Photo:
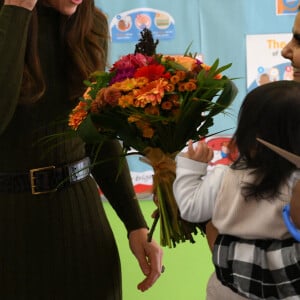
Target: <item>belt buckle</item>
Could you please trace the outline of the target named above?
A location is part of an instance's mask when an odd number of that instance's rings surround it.
[[[42,167],[40,168],[30,169],[30,176],[31,192],[33,195],[44,194],[54,192],[58,191],[57,190],[57,188],[52,189],[44,191],[36,191],[35,178],[37,177],[34,174],[37,172],[41,171],[50,170],[54,170],[55,168],[55,166],[51,165],[53,166]]]

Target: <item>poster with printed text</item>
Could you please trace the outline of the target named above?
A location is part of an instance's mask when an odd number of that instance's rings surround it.
[[[246,53],[247,75],[247,90],[249,91],[260,85],[273,81],[284,80],[293,80],[293,70],[290,64],[290,61],[282,57],[281,52],[284,46],[291,40],[292,33],[285,34],[247,35],[246,38]]]

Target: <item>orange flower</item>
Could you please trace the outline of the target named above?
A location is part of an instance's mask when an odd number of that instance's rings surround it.
[[[181,92],[185,92],[186,91],[185,87],[185,83],[179,83],[178,86],[178,91]]]
[[[127,118],[127,119],[129,123],[134,123],[140,121],[141,117],[140,119],[140,116],[136,115],[132,115]]]
[[[154,134],[154,132],[153,128],[149,127],[144,127],[142,131],[143,137],[148,138],[152,138]]]
[[[134,106],[137,107],[145,107],[145,106],[150,103],[154,106],[160,103],[164,95],[164,87],[169,83],[164,79],[158,79],[160,80],[153,81],[148,84],[144,87],[139,90],[134,90],[133,93],[134,97],[135,95]]]
[[[220,73],[218,74],[217,74],[213,77],[216,79],[221,79],[222,78],[222,74]]]
[[[165,88],[165,91],[169,92],[173,92],[175,89],[175,85],[171,83],[168,83]]]
[[[176,70],[176,75],[179,76],[181,82],[182,81],[186,78],[186,72],[178,70],[177,72]]]
[[[171,110],[172,106],[172,102],[170,101],[164,101],[161,106],[163,108],[161,109],[167,110]]]
[[[95,99],[92,103],[92,105],[91,105],[93,110],[96,110],[101,111],[101,110],[104,106],[105,105],[104,98],[104,93],[106,88],[102,88],[104,89],[100,89],[96,95]]]
[[[170,82],[173,84],[177,84],[180,80],[180,77],[178,75],[174,75],[170,78]]]
[[[121,91],[112,86],[106,88],[104,88],[103,99],[105,102],[106,103],[111,106],[116,106],[118,104],[118,100],[121,96]]]
[[[157,106],[153,106],[151,105],[146,107],[145,108],[145,113],[151,115],[160,115],[160,112],[158,107]]]
[[[147,122],[140,120],[135,122],[137,123],[136,124],[137,128],[141,130],[142,134],[143,137],[148,138],[152,138],[154,134],[154,131]]]
[[[194,81],[189,81],[185,83],[184,86],[186,91],[192,91],[196,90],[197,86]]]
[[[91,105],[91,111],[94,112],[100,112],[104,107],[108,105],[112,107],[118,105],[118,100],[121,96],[121,91],[112,86],[108,86],[110,87],[105,87],[99,90],[94,100]]]
[[[69,117],[68,124],[72,129],[77,130],[77,129],[86,117],[88,113],[87,112],[87,103],[83,101],[80,101],[76,107],[72,110],[72,112]]]
[[[178,94],[172,94],[168,96],[168,100],[172,102],[174,106],[178,107],[179,105],[180,107],[179,96]]]
[[[190,71],[190,70],[194,70],[193,69],[197,63],[197,60],[194,58],[189,56],[173,55],[175,56],[171,56],[174,60],[174,61],[182,66],[186,69]]]
[[[93,113],[99,113],[101,111],[101,107],[99,107],[97,102],[95,101],[94,100],[91,104],[90,111]]]

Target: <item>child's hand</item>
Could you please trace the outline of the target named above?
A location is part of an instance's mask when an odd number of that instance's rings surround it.
[[[205,163],[207,163],[212,160],[213,156],[213,152],[212,148],[208,147],[208,146],[205,142],[201,141],[198,142],[196,148],[194,148],[192,139],[188,143],[188,149],[186,153],[184,153],[184,156],[187,158],[197,161]]]

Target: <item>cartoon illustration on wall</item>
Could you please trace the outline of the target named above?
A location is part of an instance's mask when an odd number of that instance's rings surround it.
[[[209,163],[210,167],[212,167],[220,164],[225,165],[230,165],[234,159],[236,159],[238,154],[237,150],[231,147],[230,144],[231,136],[220,136],[216,137],[212,137],[208,139],[206,139],[208,146],[212,148],[214,152],[214,156],[212,161]]]
[[[279,15],[285,15],[296,14],[298,7],[300,3],[300,0],[276,0],[276,14]]]
[[[281,51],[291,38],[291,34],[260,34],[258,35],[247,35],[246,40],[247,73],[247,90],[249,91],[261,85],[271,82],[285,79],[288,80],[293,80],[293,70],[288,60],[282,57]]]
[[[149,8],[137,8],[130,10],[121,12],[116,15],[112,19],[110,23],[110,30],[112,42],[133,42],[137,41],[140,37],[140,32],[145,28],[150,29],[153,35],[154,39],[164,40],[175,39],[175,22],[172,16],[168,13],[160,10]]]

